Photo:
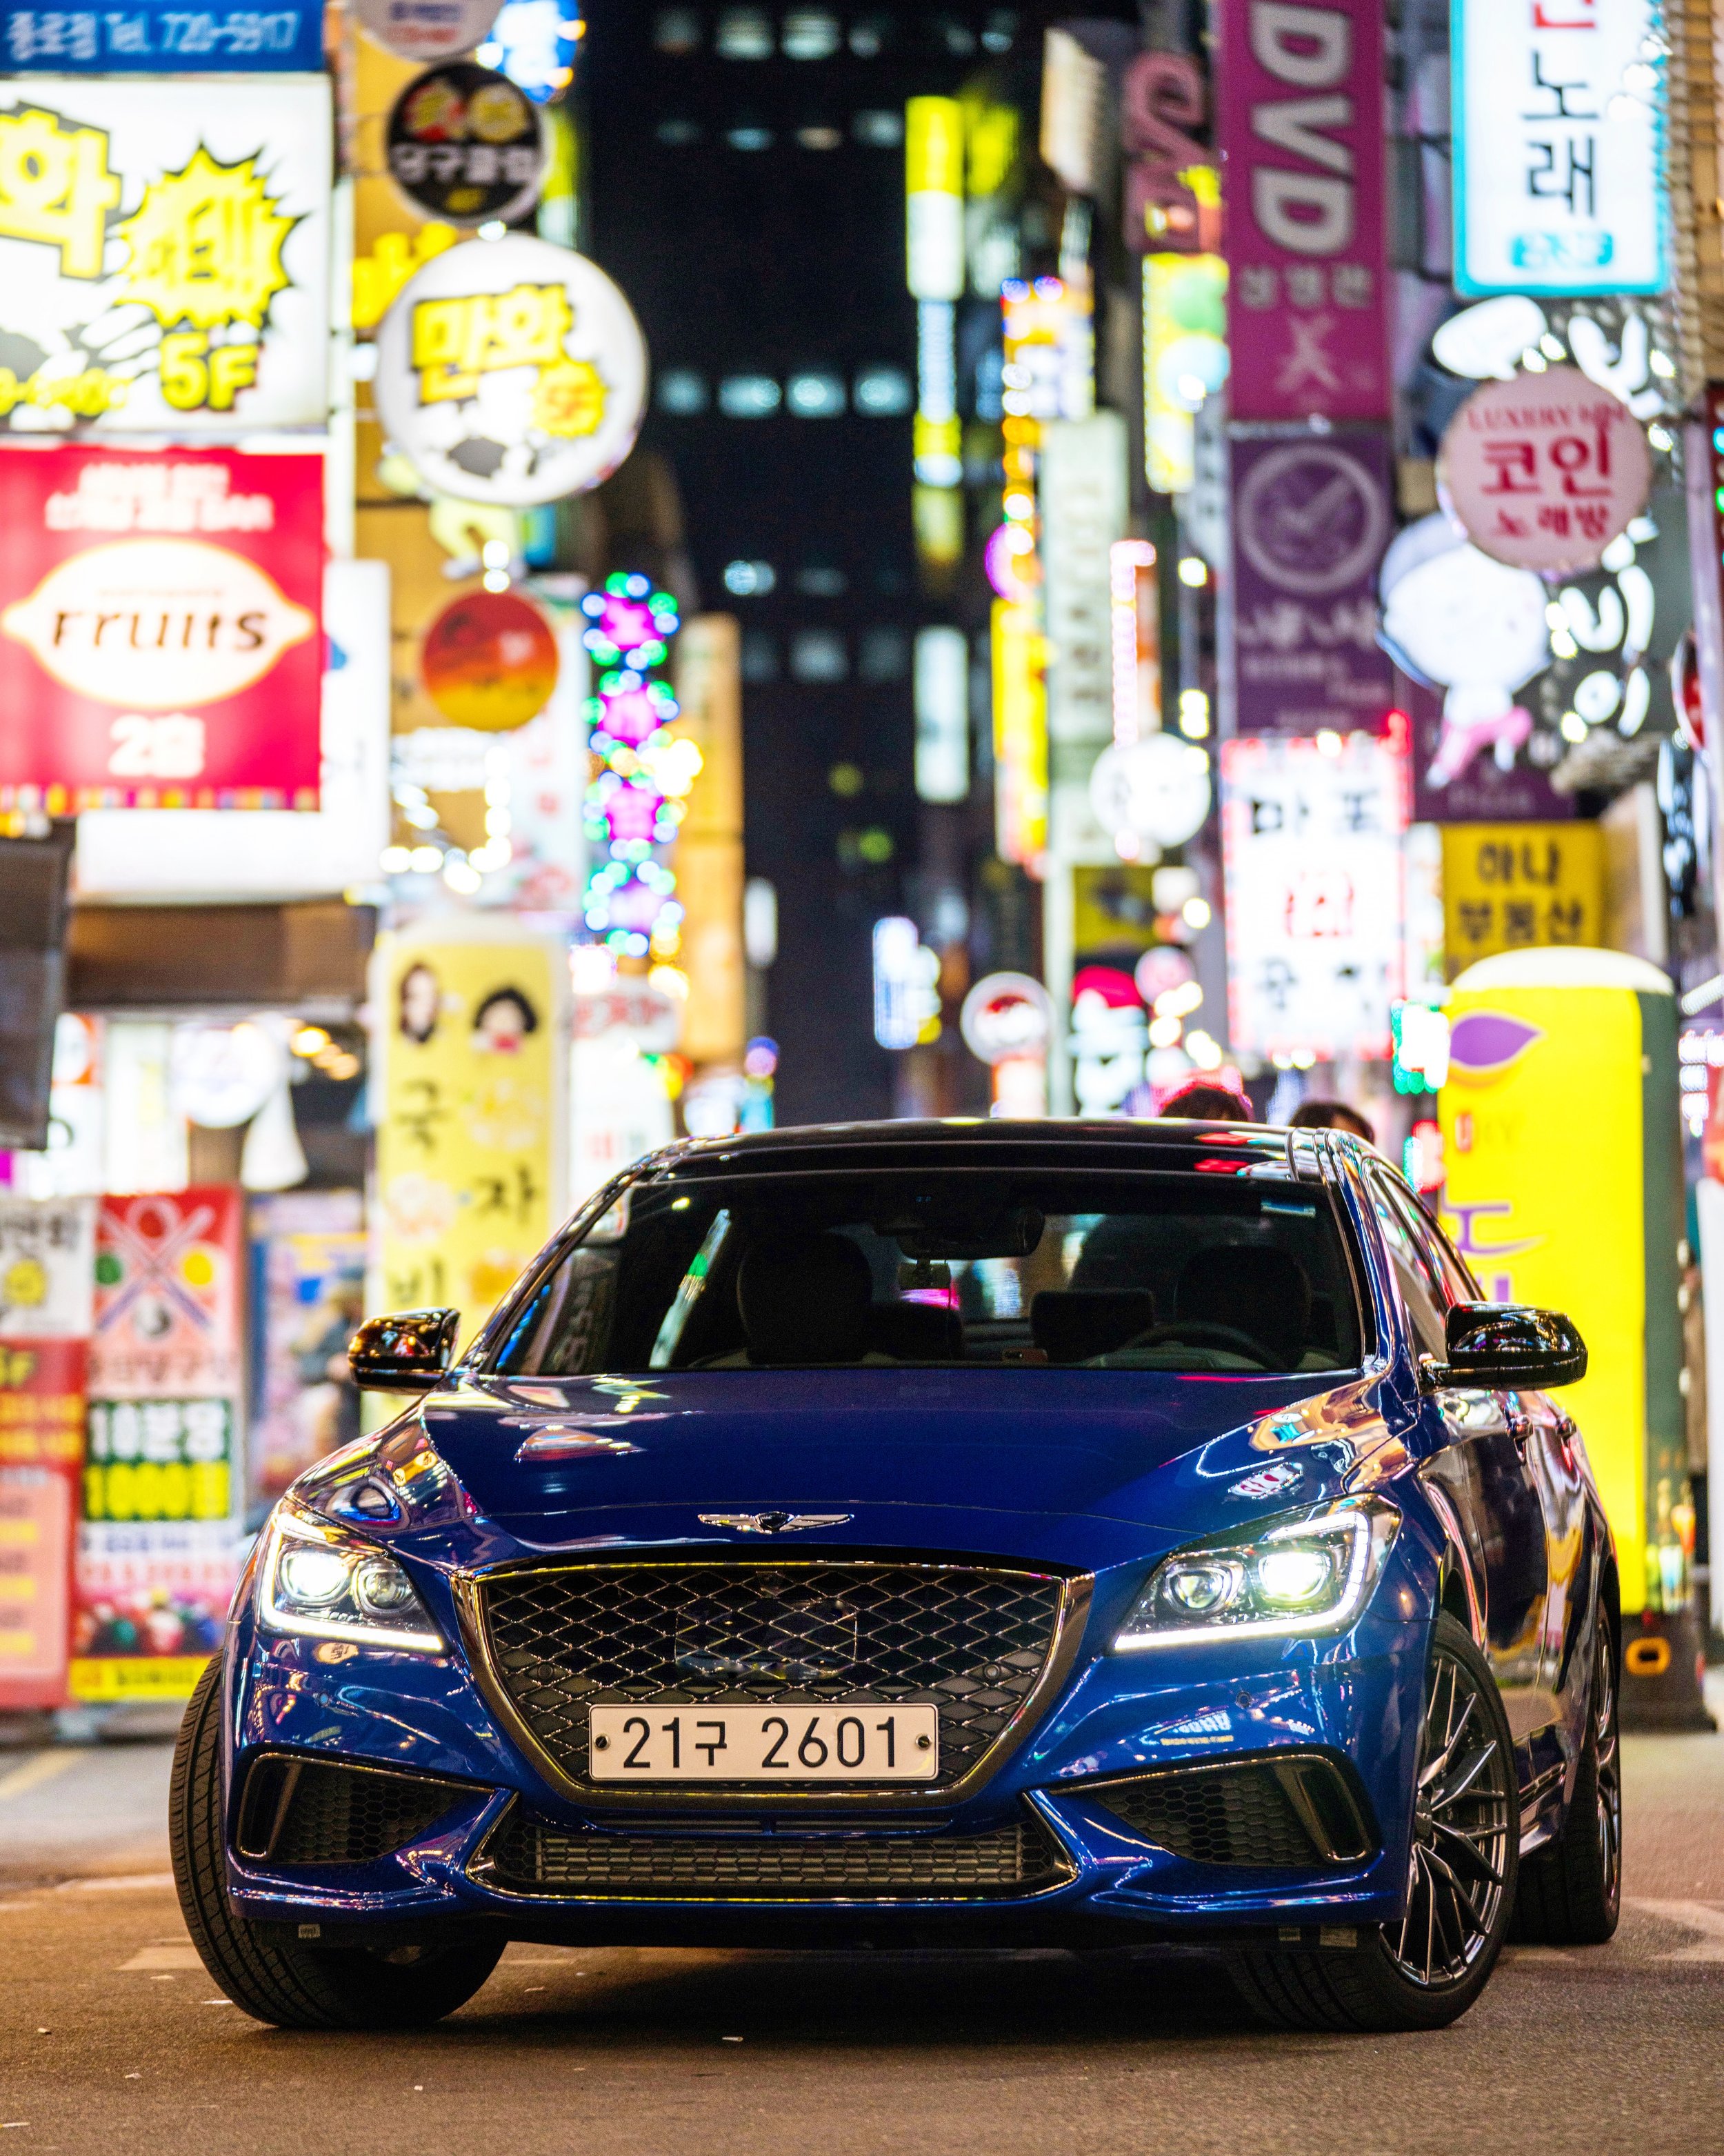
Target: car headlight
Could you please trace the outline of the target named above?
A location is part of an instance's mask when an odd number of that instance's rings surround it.
[[[259,1577],[259,1611],[264,1622],[275,1630],[388,1650],[443,1654],[448,1650],[403,1568],[378,1545],[284,1504],[271,1519]]]
[[[1380,1498],[1343,1500],[1321,1512],[1290,1517],[1255,1532],[1250,1540],[1184,1549],[1162,1561],[1142,1591],[1112,1643],[1117,1651],[1131,1651],[1207,1639],[1266,1637],[1332,1632],[1345,1629],[1367,1603],[1401,1520],[1398,1509]]]

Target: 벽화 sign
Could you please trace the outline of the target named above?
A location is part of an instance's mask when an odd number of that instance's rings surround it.
[[[1222,817],[1231,1040],[1235,1047],[1264,1055],[1307,1051],[1323,1060],[1347,1053],[1385,1059],[1389,1052],[1389,1005],[1403,993],[1404,892],[1402,847],[1406,823],[1407,759],[1402,726],[1384,741],[1353,734],[1333,754],[1306,740],[1235,739],[1222,746]]]
[[[521,507],[550,502],[597,486],[632,448],[644,407],[648,357],[639,326],[621,291],[586,258],[527,235],[515,234],[495,242],[471,241],[436,256],[411,278],[382,320],[374,393],[385,433],[433,490],[464,500]]]
[[[48,808],[51,814],[87,807],[315,808],[318,798],[323,465],[317,454],[253,456],[224,448],[141,453],[58,444],[0,450],[0,701],[9,718],[0,740],[0,808]]]
[[[1650,0],[1564,0],[1561,6],[1505,7],[1497,0],[1453,0],[1452,38],[1455,288],[1463,294],[1658,294],[1670,281],[1669,209],[1663,187],[1660,146],[1664,125],[1660,65],[1661,13]]]
[[[156,81],[117,79],[33,79],[0,116],[0,428],[18,435],[80,429],[119,434],[230,432],[237,428],[320,428],[326,424],[332,139],[330,84],[321,76],[270,81]]]

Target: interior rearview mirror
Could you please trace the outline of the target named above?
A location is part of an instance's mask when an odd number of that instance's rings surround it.
[[[429,1389],[450,1367],[459,1322],[459,1311],[445,1308],[403,1312],[372,1318],[362,1324],[349,1344],[349,1363],[355,1381],[362,1389],[422,1392]]]
[[[1578,1382],[1586,1373],[1588,1353],[1576,1326],[1564,1314],[1526,1305],[1470,1303],[1451,1306],[1446,1319],[1446,1363],[1439,1365],[1425,1358],[1422,1373],[1428,1388],[1439,1385],[1511,1389],[1543,1389]]]

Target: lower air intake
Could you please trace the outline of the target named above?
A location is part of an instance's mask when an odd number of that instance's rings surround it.
[[[461,1784],[280,1755],[259,1758],[248,1777],[237,1840],[243,1856],[290,1865],[362,1864],[388,1856],[421,1838],[464,1798],[478,1794]]]
[[[1000,1829],[977,1835],[726,1837],[632,1836],[595,1830],[571,1832],[517,1810],[490,1845],[490,1882],[503,1891],[568,1897],[696,1900],[953,1900],[1034,1893],[1070,1875],[1070,1861],[1039,1821],[1030,1816]]]
[[[1091,1794],[1137,1835],[1177,1856],[1201,1863],[1270,1869],[1305,1869],[1356,1861],[1369,1853],[1375,1842],[1350,1787],[1331,1762],[1321,1758],[1291,1757],[1285,1759],[1171,1772],[1104,1786]]]

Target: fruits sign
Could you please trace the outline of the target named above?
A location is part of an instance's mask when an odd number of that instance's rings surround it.
[[[0,741],[0,807],[64,813],[85,808],[316,808],[321,765],[322,459],[316,454],[251,456],[230,449],[127,452],[69,445],[0,449],[0,703],[10,716]]]

